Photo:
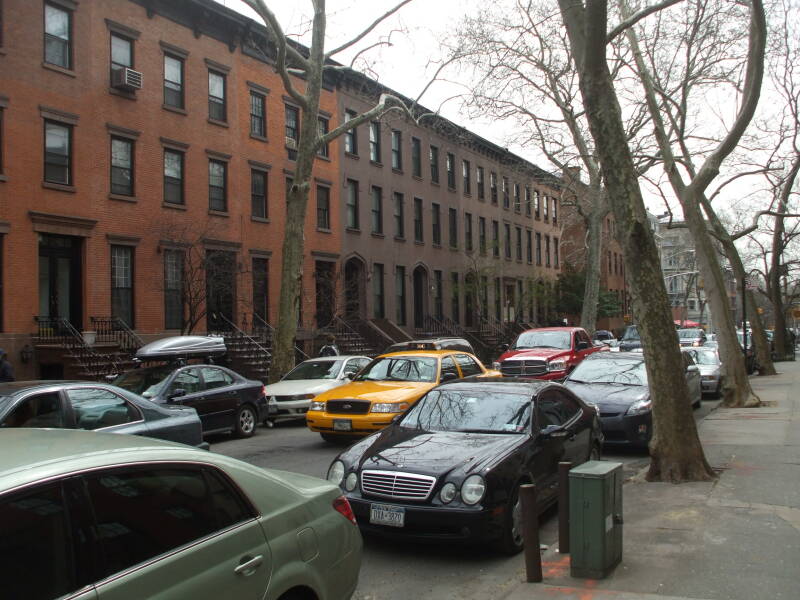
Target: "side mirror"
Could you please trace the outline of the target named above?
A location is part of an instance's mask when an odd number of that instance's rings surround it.
[[[560,425],[551,424],[542,429],[541,429],[539,433],[541,437],[546,438],[552,437],[556,433],[562,429]]]
[[[344,374],[344,379],[346,379],[352,381],[355,377],[356,373],[354,372],[349,372]]]
[[[579,341],[577,344],[576,349],[580,351],[580,350],[584,350],[589,348],[589,343],[585,341]]]
[[[453,380],[458,378],[458,374],[450,372],[446,372],[442,374],[441,378],[441,382],[444,382]]]
[[[506,352],[509,348],[509,344],[505,343],[498,344],[497,349],[497,350],[502,353]]]
[[[177,398],[185,396],[187,393],[185,389],[181,388],[176,388],[178,389],[173,390],[171,394],[169,395],[168,400],[171,401]]]

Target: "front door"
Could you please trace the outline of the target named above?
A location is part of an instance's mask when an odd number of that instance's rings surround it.
[[[424,317],[426,313],[427,287],[427,274],[422,267],[417,267],[413,273],[413,305],[414,329],[422,329],[424,326]]]
[[[234,310],[236,293],[236,256],[233,252],[209,250],[206,257],[206,289],[207,311],[207,326],[210,331],[227,331],[232,329],[235,318]]]
[[[45,319],[66,319],[77,329],[82,329],[82,286],[80,253],[81,255],[81,238],[69,236],[42,234],[39,241],[39,316]]]

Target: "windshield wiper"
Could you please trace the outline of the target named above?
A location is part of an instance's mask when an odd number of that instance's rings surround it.
[[[461,429],[455,430],[456,432],[467,433],[480,433],[493,434],[512,433],[516,432],[512,432],[492,429],[487,429],[475,428],[473,429]]]

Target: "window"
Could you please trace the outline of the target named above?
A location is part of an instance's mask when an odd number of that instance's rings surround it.
[[[404,194],[397,192],[393,193],[394,201],[394,211],[395,237],[398,239],[404,239]]]
[[[526,230],[526,258],[528,264],[532,264],[533,260],[532,239],[532,234],[531,230]]]
[[[480,367],[473,358],[465,354],[455,354],[455,359],[461,369],[462,375],[464,377],[481,374],[482,372]]]
[[[77,428],[87,430],[94,430],[142,420],[142,416],[135,407],[116,394],[108,390],[100,388],[74,388],[66,391],[73,412]]]
[[[397,266],[395,273],[396,309],[396,318],[398,325],[406,325],[406,299],[405,276],[405,266]]]
[[[224,74],[209,70],[208,75],[208,88],[209,118],[218,121],[226,122],[226,78]]]
[[[479,217],[478,221],[479,237],[479,250],[481,254],[486,254],[486,221],[485,217]]]
[[[470,172],[471,166],[469,161],[463,159],[462,164],[463,186],[463,191],[466,195],[471,193],[471,177]]]
[[[4,171],[3,159],[4,159],[3,149],[4,131],[4,109],[6,105],[6,99],[0,95],[0,175],[2,175]]]
[[[535,235],[536,243],[536,265],[541,267],[542,263],[541,239],[541,233],[537,232]]]
[[[253,314],[262,320],[262,324],[268,322],[269,314],[269,259],[261,257],[252,257],[252,285],[253,307]]]
[[[331,229],[330,216],[330,189],[327,187],[318,185],[316,189],[317,193],[317,229],[329,230]]]
[[[537,419],[540,429],[543,429],[550,425],[562,425],[572,419],[578,412],[580,408],[572,399],[557,393],[552,393],[541,396],[537,404]]]
[[[443,317],[443,274],[441,270],[434,270],[434,314],[435,318],[440,319]]]
[[[521,210],[521,204],[520,187],[518,183],[514,183],[513,187],[514,191],[514,211],[520,214]]]
[[[184,301],[183,290],[184,268],[184,253],[180,250],[166,249],[164,253],[164,295],[165,329],[182,329],[184,318]]]
[[[183,191],[183,175],[184,153],[176,150],[164,149],[164,202],[175,204],[184,204]]]
[[[71,157],[72,153],[72,127],[61,123],[45,120],[45,145],[44,168],[44,180],[48,182],[66,185],[72,185]]]
[[[437,246],[441,246],[441,234],[440,211],[440,205],[436,203],[432,203],[432,243]]]
[[[184,108],[183,77],[184,67],[184,61],[180,58],[165,54],[164,57],[164,104],[167,106],[182,109]]]
[[[483,167],[476,167],[476,181],[477,187],[478,199],[481,200],[485,199],[484,178],[484,171]]]
[[[110,189],[112,194],[128,196],[134,196],[133,176],[134,156],[134,142],[129,139],[111,137],[111,158]]]
[[[392,168],[396,170],[402,170],[402,133],[397,130],[392,130],[391,135],[391,149],[392,153],[391,162]]]
[[[522,259],[522,227],[515,227],[516,239],[516,260],[521,261]]]
[[[501,285],[500,278],[494,278],[494,298],[495,316],[496,320],[500,321],[502,317],[502,306]]]
[[[125,68],[133,68],[134,64],[133,59],[133,43],[130,39],[123,37],[113,32],[110,36],[110,59],[111,65],[110,70],[113,84],[113,77],[115,72],[121,71]]]
[[[131,328],[135,326],[134,318],[133,293],[133,270],[134,248],[129,246],[111,245],[111,315],[118,318]]]
[[[320,138],[324,136],[328,133],[329,127],[329,119],[322,117],[318,117],[317,124],[317,133]],[[326,143],[321,145],[317,151],[317,155],[323,157],[329,157],[329,144]]]
[[[545,266],[550,268],[551,264],[550,243],[550,237],[547,235],[545,235]]]
[[[557,198],[552,198],[552,222],[553,226],[557,226],[557,212],[558,202]]]
[[[455,178],[455,169],[454,165],[455,161],[454,155],[451,153],[446,153],[446,160],[447,182],[448,188],[455,189],[456,185]]]
[[[374,263],[372,276],[373,282],[373,297],[374,295],[373,310],[374,318],[385,318],[385,307],[384,284],[384,265],[379,263]]]
[[[371,211],[372,221],[372,234],[383,234],[383,216],[382,193],[382,189],[377,186],[372,186],[371,190],[372,200],[372,207]]]
[[[459,279],[459,274],[456,272],[451,272],[451,318],[456,323],[460,323],[460,302]]]
[[[353,127],[345,132],[344,136],[345,148],[345,152],[356,156],[358,155],[357,128]],[[357,115],[354,111],[346,110],[344,117],[345,122],[355,119]]]
[[[549,218],[548,213],[549,200],[547,196],[543,195],[542,199],[543,213],[543,218],[544,222],[548,222]]]
[[[214,211],[227,212],[227,196],[226,192],[227,182],[227,163],[216,160],[209,160],[209,209]]]
[[[297,154],[297,145],[299,138],[299,109],[293,106],[285,105],[285,143],[289,160],[296,160]]]
[[[262,94],[250,90],[250,135],[260,138],[266,138],[266,122],[265,109],[266,97]]]
[[[536,189],[534,192],[534,211],[535,219],[540,219],[540,192]]]
[[[510,205],[509,186],[507,177],[502,177],[502,183],[503,205],[503,209],[509,209]]]
[[[358,186],[358,182],[348,178],[347,183],[346,216],[346,228],[355,230],[359,229],[359,207]]]
[[[497,205],[498,203],[497,177],[495,172],[490,172],[490,195],[492,204]]]
[[[532,214],[532,207],[531,190],[527,185],[525,188],[525,213],[529,218]]]
[[[412,176],[422,178],[421,163],[421,141],[417,138],[412,137],[411,142]]]
[[[256,169],[251,169],[251,216],[264,219],[269,217],[267,201],[267,172]]]
[[[121,571],[252,518],[252,514],[239,495],[215,469],[180,465],[152,465],[145,467],[110,468],[84,475],[86,490],[90,496],[99,535],[102,540],[105,571],[98,573],[98,579]]]
[[[381,163],[381,153],[380,132],[381,126],[379,122],[371,122],[369,130],[369,138],[370,160],[375,163]]]
[[[456,366],[455,362],[451,356],[447,356],[442,358],[441,365],[441,381],[444,381],[446,375],[450,378],[458,378],[459,376]]]
[[[559,269],[559,242],[558,238],[553,238],[552,243],[553,241],[553,251],[554,267]]]
[[[200,370],[202,375],[206,390],[211,390],[232,385],[234,382],[233,378],[227,373],[221,369],[212,367],[202,367]]]
[[[466,251],[471,252],[473,249],[473,239],[472,218],[472,214],[466,212],[464,216],[465,236],[465,247]]]
[[[423,200],[420,198],[414,198],[414,238],[415,242],[422,243],[424,242],[423,217]]]
[[[67,69],[72,69],[72,12],[61,7],[46,3],[44,7],[44,62]]]
[[[449,208],[449,244],[451,248],[458,248],[458,232],[457,209],[453,208]]]
[[[430,172],[431,176],[431,181],[434,183],[439,183],[439,168],[438,147],[431,145],[429,151]]]
[[[493,219],[492,224],[492,234],[493,256],[497,259],[500,255],[499,226],[499,222]]]
[[[52,427],[59,428],[64,427],[63,409],[57,392],[29,395],[14,408],[12,413],[6,416],[1,427]]]
[[[511,259],[511,231],[510,224],[504,222],[504,254],[506,259]]]

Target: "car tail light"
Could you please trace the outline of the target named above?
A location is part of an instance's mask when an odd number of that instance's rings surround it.
[[[333,508],[342,515],[355,525],[357,525],[356,519],[353,511],[351,507],[349,502],[346,497],[342,495],[337,498],[333,501]]]
[[[266,397],[267,393],[266,392],[266,385],[262,385],[261,392],[261,396]]]

